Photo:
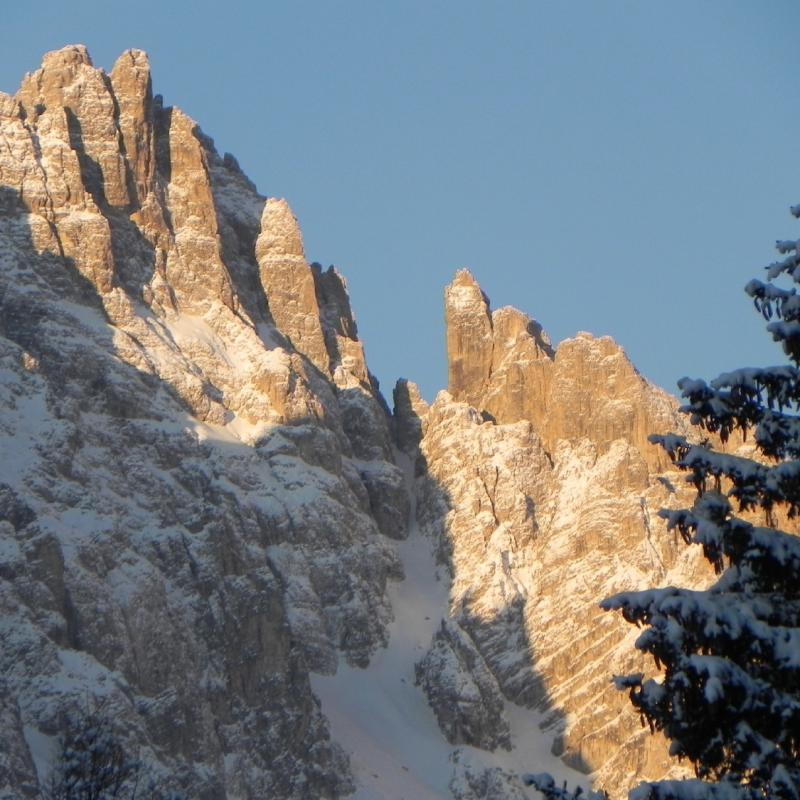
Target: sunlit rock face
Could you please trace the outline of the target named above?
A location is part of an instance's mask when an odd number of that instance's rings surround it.
[[[515,308],[490,309],[488,299],[468,271],[461,270],[445,292],[450,387],[429,408],[416,400],[414,386],[398,385],[395,427],[400,443],[417,457],[418,522],[438,544],[440,557],[452,567],[450,642],[456,622],[476,653],[471,671],[460,659],[462,698],[452,702],[443,726],[454,742],[473,743],[478,727],[486,743],[495,742],[503,724],[502,708],[489,702],[479,726],[472,710],[473,683],[488,669],[507,700],[548,711],[545,725],[556,734],[555,748],[568,764],[593,775],[596,783],[621,797],[636,780],[664,775],[672,768],[663,742],[642,729],[626,698],[610,686],[611,675],[642,669],[633,644],[636,635],[621,619],[598,610],[599,600],[617,591],[671,583],[700,583],[709,579],[703,562],[666,531],[657,509],[692,501],[681,475],[671,471],[660,452],[646,441],[649,433],[687,430],[675,400],[643,379],[612,339],[580,334],[554,348],[539,325]],[[442,695],[425,671],[444,660],[442,636],[419,666],[434,707]]]
[[[675,399],[643,379],[618,345],[608,337],[596,338],[584,332],[554,348],[539,324],[515,308],[505,307],[491,312],[488,300],[468,270],[460,270],[445,292],[450,394],[457,400],[469,403],[502,424],[525,419],[533,423],[550,451],[560,439],[572,440],[587,437],[603,450],[620,438],[631,442],[654,471],[663,471],[669,464],[665,455],[646,441],[649,434],[684,424],[677,419]]]
[[[124,52],[109,74],[93,66],[85,47],[75,46],[45,55],[41,68],[25,77],[16,96],[0,95],[0,493],[0,602],[3,618],[0,679],[0,796],[37,797],[68,711],[103,702],[129,752],[138,752],[156,797],[174,790],[187,798],[344,797],[352,787],[346,756],[331,740],[307,671],[333,672],[340,657],[362,666],[384,642],[391,613],[384,586],[402,574],[391,538],[404,537],[408,499],[392,457],[388,415],[369,374],[341,275],[306,263],[299,228],[286,201],[261,197],[230,155],[221,156],[192,120],[153,94],[147,56],[138,50]]]

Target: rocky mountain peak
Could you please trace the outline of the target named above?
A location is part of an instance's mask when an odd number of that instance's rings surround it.
[[[398,776],[398,795],[483,800],[525,796],[517,778],[493,760],[499,747],[534,769],[530,717],[537,712],[559,757],[610,786],[667,770],[666,758],[607,684],[609,665],[629,673],[636,665],[624,623],[598,614],[597,600],[615,591],[701,574],[665,534],[655,509],[680,502],[681,487],[646,435],[681,428],[674,400],[645,381],[612,339],[579,334],[554,348],[540,325],[520,309],[492,306],[471,272],[461,269],[445,291],[449,385],[429,406],[411,380],[397,382],[392,417],[371,376],[342,273],[307,261],[298,222],[286,200],[262,196],[231,155],[220,155],[195,121],[154,94],[147,54],[126,50],[109,73],[93,66],[85,46],[71,46],[48,54],[15,95],[0,95],[0,452],[0,660],[0,796],[37,798],[66,724],[90,697],[112,711],[118,737],[144,760],[163,797],[341,799],[354,789],[384,797],[386,775]],[[410,749],[414,764],[396,754],[420,733],[419,725],[441,759]],[[379,714],[363,714],[365,696],[385,701]],[[328,724],[350,746],[353,771]],[[429,782],[430,765],[454,776]],[[321,706],[311,683],[330,686]]]
[[[142,753],[165,796],[329,798],[345,796],[350,785],[346,756],[333,742],[309,684],[309,669],[332,674],[340,660],[364,666],[386,639],[391,612],[385,585],[403,573],[392,540],[405,536],[409,501],[401,471],[393,464],[389,415],[368,370],[342,276],[306,263],[298,224],[285,201],[262,197],[231,156],[221,156],[193,120],[152,93],[150,66],[143,51],[125,51],[108,74],[93,66],[85,47],[75,45],[46,55],[41,68],[24,79],[16,96],[0,95],[0,450],[0,606],[5,622],[0,643],[0,795],[34,798],[53,766],[53,753],[29,742],[57,743],[66,723],[100,695],[113,711],[115,730],[129,750]]]
[[[293,256],[304,260],[304,251],[302,237],[298,222],[289,205],[285,199],[269,198],[265,204],[261,219],[261,230],[256,245],[256,256],[259,260],[263,258],[284,258]]]
[[[547,334],[537,322],[511,306],[491,311],[490,301],[470,272],[461,269],[445,291],[445,310],[448,350],[449,390],[454,399],[467,402],[500,424],[526,420],[532,422],[550,451],[560,439],[574,440],[587,435],[602,451],[621,436],[633,441],[654,468],[665,468],[664,454],[647,442],[647,435],[674,424],[675,401],[642,378],[620,347],[609,336],[598,337],[582,332],[553,348]]]
[[[22,82],[22,91],[33,83],[49,96],[53,98],[52,92],[69,86],[74,80],[81,67],[93,68],[93,63],[86,47],[81,44],[75,44],[45,53],[39,70],[26,74]]]
[[[596,613],[597,598],[619,585],[660,583],[676,573],[698,582],[707,578],[703,568],[681,554],[665,534],[656,509],[675,503],[683,488],[665,475],[672,466],[647,439],[649,433],[685,429],[674,399],[643,379],[614,340],[582,333],[553,347],[542,326],[512,306],[493,310],[473,274],[461,269],[444,292],[450,393],[441,392],[429,408],[419,401],[411,384],[399,383],[395,393],[395,427],[405,447],[418,440],[419,523],[440,545],[440,556],[452,569],[450,627],[435,640],[420,668],[420,679],[443,727],[456,742],[493,748],[508,730],[499,697],[547,711],[545,726],[560,733],[555,749],[572,767],[601,775],[601,785],[618,786],[644,774],[663,775],[669,765],[661,742],[642,736],[607,683],[608,663],[636,658],[619,643],[630,633],[623,626]]]
[[[448,361],[448,390],[454,398],[476,405],[485,391],[491,374],[493,343],[492,321],[489,309],[489,301],[468,269],[461,269],[445,290],[445,315]]]

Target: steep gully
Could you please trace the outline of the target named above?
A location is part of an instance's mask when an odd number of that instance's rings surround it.
[[[375,655],[366,669],[353,668],[342,662],[334,676],[312,676],[312,687],[322,702],[322,711],[330,721],[332,735],[347,751],[357,788],[352,800],[436,800],[445,796],[475,797],[463,774],[464,761],[475,774],[497,770],[497,797],[523,796],[519,776],[530,769],[544,770],[575,785],[585,785],[586,776],[568,768],[552,754],[553,737],[541,731],[542,713],[507,702],[505,710],[511,722],[512,750],[492,753],[466,745],[456,748],[443,738],[432,709],[416,684],[415,667],[424,655],[443,620],[449,617],[450,576],[444,564],[437,563],[433,542],[421,533],[416,522],[416,493],[413,461],[399,450],[395,458],[402,465],[410,501],[409,534],[398,546],[405,579],[388,587],[394,618],[388,627],[389,645]]]

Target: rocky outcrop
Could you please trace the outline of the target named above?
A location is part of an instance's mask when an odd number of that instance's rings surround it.
[[[399,379],[393,391],[394,410],[393,417],[395,439],[400,449],[408,454],[419,455],[419,445],[425,433],[425,421],[427,417],[429,406],[422,397],[416,384],[405,379]]]
[[[568,765],[593,775],[599,785],[619,793],[644,776],[659,776],[673,768],[662,741],[642,729],[627,700],[610,686],[611,674],[641,669],[627,625],[597,609],[598,600],[617,591],[671,582],[700,584],[710,577],[699,557],[668,535],[656,510],[692,500],[681,475],[671,472],[656,448],[646,442],[647,433],[687,429],[673,399],[645,381],[611,339],[582,334],[553,348],[539,325],[514,308],[494,310],[472,276],[462,269],[445,292],[450,385],[429,408],[416,401],[405,382],[396,389],[395,427],[400,444],[418,457],[417,518],[452,571],[449,626],[457,625],[480,654],[474,661],[489,668],[506,700],[546,712],[544,727],[556,734],[555,750]],[[456,698],[442,727],[447,732],[473,724],[470,707]],[[437,639],[420,663],[421,681],[434,682],[443,644]],[[468,687],[471,680],[462,676],[460,686]]]
[[[488,768],[471,763],[469,756],[462,750],[456,750],[452,757],[453,767],[453,776],[448,787],[454,800],[526,800],[529,796],[523,787],[519,776],[498,767]]]
[[[299,229],[285,201],[262,198],[231,156],[220,156],[192,119],[153,96],[147,58],[140,50],[124,53],[109,74],[93,66],[85,48],[76,45],[47,55],[14,96],[0,95],[0,442],[0,603],[3,615],[0,785],[14,797],[37,797],[68,715],[102,702],[126,748],[139,753],[154,791],[199,798],[334,798],[352,788],[345,754],[333,743],[309,684],[309,670],[333,673],[340,658],[362,666],[384,642],[390,614],[386,582],[402,576],[392,538],[404,537],[408,499],[392,457],[388,415],[368,371],[341,276],[306,264]]]
[[[509,726],[503,715],[503,698],[495,678],[485,664],[482,657],[464,630],[452,620],[444,620],[434,637],[428,654],[416,666],[417,683],[422,686],[435,713],[440,728],[451,744],[466,744],[489,750],[499,747],[510,748]]]

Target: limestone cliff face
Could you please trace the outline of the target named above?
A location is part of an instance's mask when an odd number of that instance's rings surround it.
[[[0,94],[0,325],[0,602],[4,623],[0,653],[0,795],[37,797],[68,712],[104,700],[118,732],[155,780],[154,796],[174,791],[191,798],[339,798],[351,788],[346,756],[332,741],[309,684],[308,671],[333,672],[340,657],[362,666],[384,641],[391,612],[384,587],[402,572],[390,537],[404,536],[408,500],[392,458],[388,416],[367,368],[341,275],[306,263],[299,229],[286,201],[261,197],[230,155],[221,156],[193,121],[152,94],[148,57],[140,51],[124,52],[109,74],[93,66],[85,47],[75,46],[45,55],[41,68],[25,77],[16,96]]]
[[[491,312],[489,302],[472,276],[462,269],[445,292],[450,391],[441,393],[429,409],[415,399],[415,387],[402,383],[396,393],[397,440],[418,457],[418,522],[438,543],[441,558],[452,567],[451,626],[457,624],[476,651],[471,668],[461,667],[460,687],[489,670],[507,700],[547,711],[545,727],[557,733],[556,749],[568,764],[593,774],[598,784],[622,795],[635,780],[662,775],[672,768],[663,742],[642,729],[627,700],[609,685],[612,674],[640,670],[633,644],[634,634],[622,620],[598,611],[598,601],[612,592],[673,582],[701,583],[709,579],[703,562],[666,532],[656,510],[692,500],[681,475],[671,472],[658,450],[646,441],[648,433],[687,430],[673,399],[644,380],[613,340],[582,334],[553,348],[539,325],[512,307]],[[440,690],[427,691],[452,741],[494,747],[503,724],[502,709],[494,702],[494,717],[476,726],[469,698],[443,703]],[[419,666],[422,672],[440,656],[444,641],[438,641]],[[463,706],[463,720],[451,718]]]

